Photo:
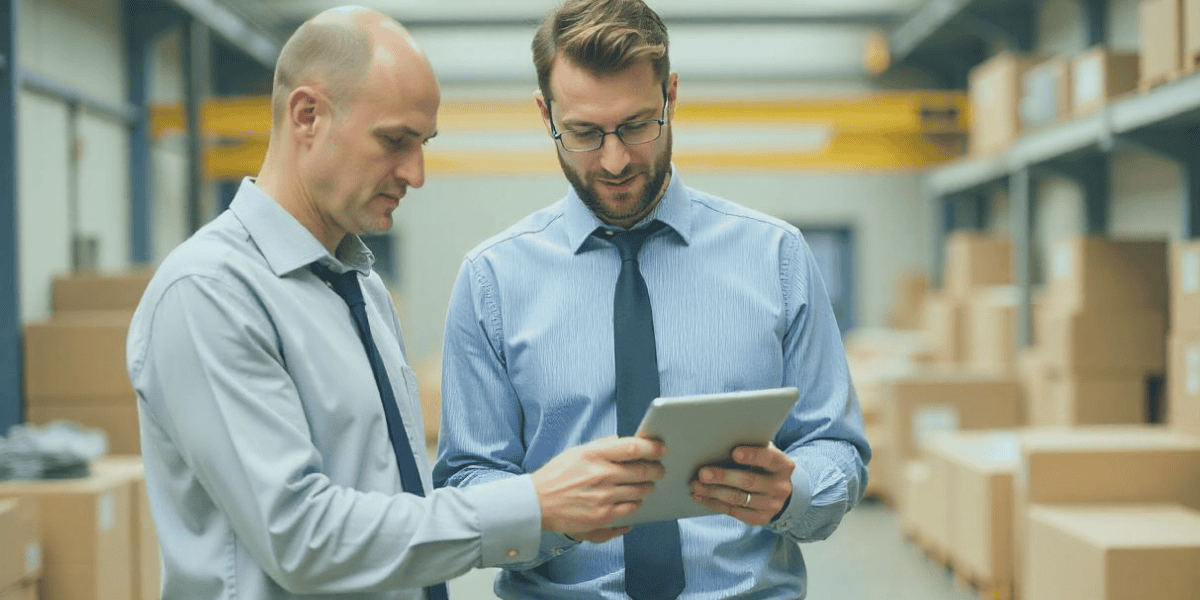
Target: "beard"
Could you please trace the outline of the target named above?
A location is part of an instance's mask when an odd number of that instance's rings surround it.
[[[627,208],[622,208],[616,203],[607,203],[602,198],[596,185],[597,171],[584,175],[572,168],[564,159],[562,151],[556,154],[564,174],[585,206],[601,220],[607,223],[616,223],[633,219],[634,223],[648,213],[658,198],[665,180],[670,171],[672,141],[670,128],[665,132],[666,138],[665,149],[656,157],[653,165],[647,173],[647,182],[638,201]],[[598,173],[609,175],[613,179],[625,179],[636,174],[632,161],[621,174]],[[614,196],[613,200],[624,201],[629,199],[630,193],[622,193]],[[608,143],[621,143],[618,139]]]

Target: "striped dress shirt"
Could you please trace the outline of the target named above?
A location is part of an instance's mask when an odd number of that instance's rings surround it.
[[[792,477],[793,495],[786,510],[768,527],[752,527],[727,516],[708,516],[679,522],[687,585],[681,598],[689,600],[740,598],[793,600],[805,596],[806,572],[798,543],[826,538],[862,496],[870,454],[837,325],[814,259],[795,226],[685,186],[676,172],[651,218],[669,226],[646,239],[639,260],[653,306],[662,396],[673,396],[795,386],[801,396],[773,442],[798,465]],[[533,214],[469,252],[462,264],[450,303],[444,350],[442,434],[434,483],[468,488],[533,471],[567,448],[616,433],[612,328],[613,290],[621,266],[616,248],[589,235],[600,223],[571,190],[562,200]],[[544,533],[538,558],[502,570],[495,588],[503,598],[624,598],[622,539],[600,544],[577,544],[560,535]]]

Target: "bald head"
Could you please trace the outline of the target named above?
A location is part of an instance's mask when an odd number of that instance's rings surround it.
[[[288,97],[297,86],[308,85],[321,91],[329,100],[335,115],[342,113],[361,92],[368,79],[372,66],[381,61],[389,66],[415,60],[427,67],[428,63],[408,32],[392,18],[375,10],[356,6],[345,6],[327,10],[313,17],[300,26],[283,47],[276,65],[272,98],[273,124],[277,127],[287,110]]]

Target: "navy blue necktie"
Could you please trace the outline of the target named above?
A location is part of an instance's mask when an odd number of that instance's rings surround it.
[[[614,351],[618,436],[629,436],[634,434],[651,401],[659,396],[660,390],[652,310],[647,287],[638,266],[638,255],[645,239],[666,225],[660,221],[654,221],[646,227],[630,231],[617,231],[600,228],[593,233],[598,237],[609,240],[617,247],[622,261],[614,296]],[[633,600],[664,600],[677,598],[685,586],[678,522],[673,520],[635,526],[624,538],[625,590]]]
[[[406,432],[384,364],[372,336],[365,308],[365,304],[356,271],[352,269],[340,275],[314,262],[311,270],[320,278],[330,285],[337,294],[346,302],[357,325],[359,336],[371,366],[383,406],[391,443],[399,470],[404,491],[419,496],[425,495],[415,457],[407,436]],[[445,583],[425,588],[428,600],[447,600],[448,594]]]

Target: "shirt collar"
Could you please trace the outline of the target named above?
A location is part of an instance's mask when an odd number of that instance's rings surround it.
[[[687,193],[676,168],[672,163],[670,182],[662,198],[655,208],[641,221],[633,227],[638,228],[655,219],[662,221],[679,235],[685,245],[690,243],[692,219],[691,205]],[[572,185],[568,192],[564,214],[568,237],[568,242],[575,253],[582,252],[596,227],[611,227],[601,221],[585,206]]]
[[[340,273],[352,268],[366,275],[370,273],[375,257],[357,235],[347,235],[337,249],[336,256],[331,255],[312,233],[289,213],[277,202],[255,185],[253,178],[245,177],[241,183],[229,208],[244,226],[274,273],[281,277],[315,262],[320,262]]]

